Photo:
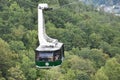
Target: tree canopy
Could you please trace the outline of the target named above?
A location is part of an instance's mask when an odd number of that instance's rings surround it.
[[[119,80],[120,78],[120,21],[120,17],[114,16],[114,15],[102,12],[97,12],[93,6],[94,5],[86,5],[80,1],[76,0],[20,0],[0,0],[0,80]],[[37,69],[35,66],[35,55],[34,51],[35,49],[39,44],[38,45],[37,28],[37,7],[39,3],[48,3],[49,7],[51,7],[54,9],[52,11],[48,11],[44,12],[46,31],[49,36],[58,39],[59,41],[64,43],[65,47],[65,58],[61,66],[60,67],[56,67],[49,69]]]

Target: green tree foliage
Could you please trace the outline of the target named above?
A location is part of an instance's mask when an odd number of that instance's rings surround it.
[[[99,69],[95,75],[94,79],[92,80],[109,80],[108,76],[106,76],[106,75],[103,71],[102,69],[103,68]]]
[[[31,59],[27,56],[23,54],[22,57],[23,55],[23,57],[21,61],[22,61],[21,64],[21,68],[24,73],[23,73],[26,77],[26,78],[30,80],[34,80],[36,77],[36,69],[34,67],[34,62],[30,60]]]
[[[22,71],[21,71],[19,66],[15,66],[17,67],[12,67],[9,69],[8,70],[8,80],[26,80],[25,76],[24,76]]]
[[[2,76],[6,77],[4,76],[6,76],[7,69],[12,66],[14,65],[13,59],[18,57],[16,56],[18,55],[16,55],[11,51],[9,46],[5,41],[0,38],[0,70],[2,74]]]
[[[11,50],[15,50],[13,51],[18,52],[21,50],[24,50],[25,48],[24,43],[21,41],[10,41],[9,43]]]
[[[83,49],[79,50],[78,48],[73,48],[70,53],[70,54],[74,54],[84,58],[85,59],[89,59],[95,63],[96,68],[100,68],[102,66],[106,63],[106,60],[110,57],[106,54],[102,52],[104,51],[97,49],[81,48]]]
[[[2,76],[2,72],[0,70],[0,80],[4,80],[6,79]]]
[[[64,80],[67,80],[65,79],[70,80],[68,79],[73,80],[78,79],[82,80],[86,79],[84,80],[90,80],[91,76],[91,75],[95,73],[95,70],[94,65],[90,60],[81,58],[77,56],[71,55],[70,56],[66,58],[68,59],[64,61],[62,65],[62,69],[63,67],[62,72],[65,73]]]
[[[67,4],[69,4],[69,1],[67,0],[58,0],[60,5],[61,6]]]
[[[119,74],[120,70],[119,71],[120,63],[120,21],[120,17],[117,17],[113,15],[101,12],[98,12],[94,10],[95,8],[91,5],[86,5],[80,1],[78,0],[0,0],[0,80],[119,80],[120,78]],[[51,11],[44,11],[45,23],[46,31],[48,35],[50,37],[58,39],[59,41],[64,43],[65,47],[65,58],[61,66],[59,67],[55,67],[51,69],[36,69],[35,66],[35,51],[34,53],[35,48],[39,45],[37,34],[37,27],[38,23],[37,14],[37,7],[39,3],[48,3],[49,7],[51,7],[54,9]],[[102,0],[105,4],[108,0],[106,1]],[[93,1],[96,2],[101,0],[96,0],[98,1]],[[115,0],[114,3],[116,3]]]
[[[15,35],[10,37],[14,40],[21,40],[22,39],[24,34],[25,34],[25,29],[23,25],[19,25],[18,27],[13,27],[11,30],[11,34],[9,35]]]
[[[99,47],[101,40],[102,42],[102,38],[101,35],[94,33],[92,33],[89,37],[91,41],[90,44],[91,42],[90,47],[93,48],[98,48],[98,45]]]
[[[26,33],[23,37],[23,39],[22,39],[25,44],[26,47],[29,48],[33,48],[31,49],[35,48],[38,40],[37,36],[37,32],[34,30],[30,30],[27,32]]]
[[[116,58],[111,58],[113,59],[108,60],[105,65],[104,67],[103,67],[99,70],[98,71],[95,75],[95,80],[102,80],[100,79],[105,80],[119,80],[120,76],[119,73],[120,75],[120,65],[117,60]]]

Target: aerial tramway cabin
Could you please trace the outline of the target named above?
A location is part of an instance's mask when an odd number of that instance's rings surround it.
[[[44,17],[43,15],[44,11],[50,10],[52,9],[48,7],[48,4],[39,4],[38,7],[38,35],[39,45],[36,49],[35,52],[35,59],[36,67],[41,68],[50,68],[52,67],[61,65],[62,61],[63,63],[64,55],[64,44],[60,42],[56,39],[54,39],[50,37],[46,34],[45,29]]]

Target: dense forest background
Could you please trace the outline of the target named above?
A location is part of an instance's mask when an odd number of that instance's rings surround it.
[[[120,78],[120,17],[109,14],[103,12],[99,12],[91,5],[84,5],[83,3],[77,0],[22,0],[0,0],[0,80],[119,80]],[[56,67],[51,69],[37,69],[35,66],[35,55],[34,51],[38,44],[37,31],[37,5],[40,3],[48,3],[49,6],[53,8],[53,10],[51,11],[44,12],[45,22],[46,24],[47,34],[52,37],[57,39],[65,44],[65,57],[64,61],[60,67]],[[75,1],[79,2],[73,3],[75,4],[65,5]]]

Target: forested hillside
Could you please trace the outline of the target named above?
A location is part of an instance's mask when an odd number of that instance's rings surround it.
[[[84,4],[77,0],[0,0],[0,80],[119,80],[120,78],[120,17],[117,17],[111,14],[107,14],[103,12],[97,12],[93,7],[89,5],[89,6],[84,5]],[[60,67],[57,67],[49,69],[37,69],[35,66],[35,55],[34,51],[38,45],[37,29],[38,25],[37,18],[37,7],[39,3],[48,3],[49,6],[53,8],[53,10],[44,12],[47,34],[52,37],[57,39],[65,44],[65,57],[64,61]],[[75,1],[79,2],[73,3],[75,4],[65,5]]]

